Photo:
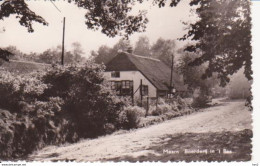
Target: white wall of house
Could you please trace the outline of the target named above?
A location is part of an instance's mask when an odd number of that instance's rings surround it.
[[[153,84],[148,80],[146,78],[141,72],[137,71],[120,71],[120,77],[118,78],[112,78],[111,76],[111,72],[104,72],[104,76],[107,77],[105,78],[111,81],[117,81],[128,80],[132,80],[133,82],[134,93],[137,90],[140,85],[140,81],[142,78],[142,84],[144,85],[148,85],[148,91],[149,97],[156,97],[156,93],[157,91]],[[134,96],[136,97],[140,97],[140,90],[138,90],[135,94]]]

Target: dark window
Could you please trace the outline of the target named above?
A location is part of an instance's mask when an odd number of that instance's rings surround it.
[[[131,95],[132,94],[133,86],[133,81],[126,80],[128,81],[122,81],[122,84],[121,95]]]
[[[148,85],[142,85],[142,89],[141,87],[142,91],[142,94],[143,96],[147,96],[148,94]]]
[[[131,95],[133,90],[133,81],[127,80],[123,80],[125,81],[111,81],[111,89],[116,91],[118,95]]]
[[[111,72],[111,77],[114,78],[119,78],[120,76],[120,72],[118,71],[115,71]]]

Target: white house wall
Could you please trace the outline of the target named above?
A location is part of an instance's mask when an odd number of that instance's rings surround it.
[[[148,85],[148,91],[149,97],[156,97],[156,88],[151,84],[149,80],[147,80],[141,72],[137,71],[120,71],[120,77],[118,78],[112,78],[111,76],[111,72],[104,72],[105,78],[111,81],[117,81],[128,80],[132,80],[133,82],[134,93],[137,90],[140,85],[140,81],[142,78],[142,84],[144,85]],[[140,90],[138,90],[135,94],[134,96],[137,97],[141,96],[140,95]]]

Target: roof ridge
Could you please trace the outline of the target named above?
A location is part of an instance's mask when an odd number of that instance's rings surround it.
[[[140,58],[154,60],[155,61],[159,61],[160,63],[161,60],[154,58],[148,57],[137,55],[132,53],[124,52],[124,53],[132,55]]]

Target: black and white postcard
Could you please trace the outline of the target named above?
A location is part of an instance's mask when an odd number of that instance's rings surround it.
[[[259,148],[259,133],[259,99],[258,95],[259,91],[257,51],[259,44],[257,37],[260,2],[247,0],[0,0],[0,166],[27,165],[86,164],[91,162],[114,163],[129,162],[137,164],[144,161],[147,165],[152,162],[174,164],[222,164],[240,164],[258,166]]]

